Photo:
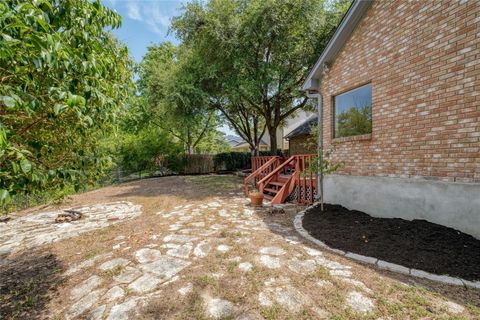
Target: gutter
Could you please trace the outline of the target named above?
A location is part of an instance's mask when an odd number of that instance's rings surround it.
[[[320,190],[317,194],[316,200],[320,200],[323,196],[324,192],[323,191],[323,175],[321,174],[321,170],[323,163],[323,99],[322,95],[318,92],[309,92],[306,96],[310,99],[317,99],[317,109],[318,117],[317,115],[318,132],[318,136],[317,159],[317,190]]]

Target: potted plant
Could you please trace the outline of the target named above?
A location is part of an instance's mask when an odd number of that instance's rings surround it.
[[[253,191],[249,193],[249,197],[253,206],[261,206],[263,205],[263,201],[264,195],[258,191]]]

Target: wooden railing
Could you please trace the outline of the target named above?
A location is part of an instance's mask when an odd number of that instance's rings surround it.
[[[281,158],[278,156],[271,156],[267,157],[252,157],[252,172],[244,181],[244,187],[245,195],[248,195],[249,189],[248,187],[251,182],[256,186],[258,181],[259,180],[266,176],[271,172],[279,165]]]
[[[252,173],[269,161],[274,158],[280,158],[277,156],[254,156],[256,157],[251,157],[251,159]]]
[[[288,165],[294,161],[295,157],[296,156],[292,156],[285,161],[280,165],[278,166],[271,172],[263,178],[258,182],[259,191],[262,193],[265,187],[271,180],[275,178],[278,179],[279,174],[283,171],[284,171],[287,166]]]
[[[296,180],[295,185],[297,186],[296,193],[297,202],[301,204],[313,204],[315,198],[314,193],[317,187],[317,174],[316,169],[314,163],[316,160],[315,155],[311,154],[304,155],[295,155],[295,171],[296,175],[295,180]]]
[[[244,184],[245,193],[248,194],[248,186],[251,181],[263,193],[264,189],[272,182],[281,180],[283,185],[280,190],[276,193],[272,200],[272,204],[276,204],[283,203],[294,190],[296,191],[296,199],[299,204],[313,204],[317,187],[317,175],[315,163],[317,157],[312,154],[306,154],[302,155],[295,155],[288,158],[288,159],[276,156],[272,157],[252,157],[252,164],[253,172],[245,179]]]

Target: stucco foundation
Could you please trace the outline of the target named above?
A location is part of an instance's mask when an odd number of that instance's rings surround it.
[[[347,208],[362,211],[376,217],[395,218],[401,218],[409,220],[422,219],[459,230],[480,239],[480,183],[454,183],[428,180],[423,179],[355,176],[332,175],[325,178],[325,199],[327,203],[339,204]]]

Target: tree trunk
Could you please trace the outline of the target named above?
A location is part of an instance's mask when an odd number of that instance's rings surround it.
[[[277,151],[277,135],[276,128],[269,128],[270,146],[270,150],[273,156],[274,155],[275,155]]]

